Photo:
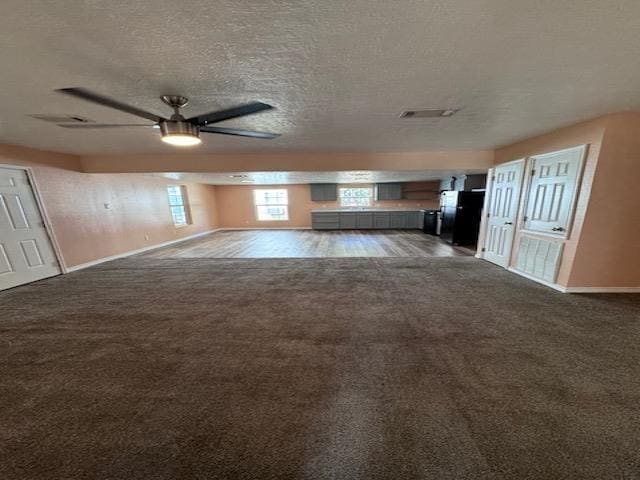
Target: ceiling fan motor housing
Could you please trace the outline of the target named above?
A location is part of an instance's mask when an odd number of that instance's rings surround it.
[[[199,126],[192,123],[184,120],[168,120],[159,122],[159,124],[162,136],[185,135],[199,137]]]

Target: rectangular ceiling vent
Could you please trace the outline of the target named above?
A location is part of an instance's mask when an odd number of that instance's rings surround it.
[[[400,118],[428,118],[449,117],[456,113],[457,110],[451,109],[424,109],[420,110],[410,110],[404,111],[400,114]]]
[[[65,124],[74,123],[91,123],[92,120],[77,116],[69,115],[42,114],[41,114],[31,114],[30,117],[38,119],[44,121],[52,123],[61,123]]]

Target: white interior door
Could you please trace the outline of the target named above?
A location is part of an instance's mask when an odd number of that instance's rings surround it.
[[[522,187],[524,167],[524,160],[519,160],[494,167],[494,171],[491,183],[490,197],[487,209],[488,217],[483,258],[504,267],[508,266],[511,254],[520,197]]]
[[[61,270],[56,258],[51,242],[46,230],[33,192],[25,170],[0,167],[0,290],[59,274]]]
[[[527,230],[565,236],[570,226],[573,207],[577,191],[577,182],[585,151],[585,146],[578,147],[542,155],[532,156],[530,166],[532,172],[523,227]]]

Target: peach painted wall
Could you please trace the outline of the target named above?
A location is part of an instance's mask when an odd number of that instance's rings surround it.
[[[327,208],[339,208],[339,202],[315,202],[310,200],[310,186],[305,184],[297,185],[252,186],[216,186],[216,197],[219,215],[220,227],[225,228],[307,228],[311,226],[311,210]],[[289,198],[289,221],[279,221],[269,222],[257,221],[252,193],[255,188],[287,188]],[[439,182],[430,182],[434,191],[430,199],[420,200],[374,201],[372,206],[377,207],[438,208],[439,203],[439,197],[437,193],[439,186]],[[356,186],[373,186],[368,184],[359,184]]]
[[[32,168],[36,184],[65,264],[69,267],[211,230],[218,227],[217,212],[215,206],[215,189],[210,185],[186,184],[193,218],[193,224],[182,228],[174,227],[171,219],[166,192],[167,179],[145,175],[121,174],[89,174],[80,172],[80,163],[77,157],[12,146],[0,146],[0,164],[28,166]],[[111,204],[109,210],[104,207],[105,203]]]
[[[573,266],[568,282],[568,286],[585,286],[640,287],[640,194],[640,111],[606,115],[605,132],[585,214],[579,243],[576,250]]]
[[[368,153],[292,153],[270,154],[206,154],[186,153],[167,155],[116,155],[102,156],[98,155],[84,156],[81,160],[84,171],[98,173],[181,172],[203,172],[320,171],[376,170],[399,171],[424,170],[452,170],[487,169],[493,164],[494,154],[492,150],[476,150],[472,151],[413,152]]]
[[[564,243],[563,255],[556,283],[562,286],[569,286],[569,280],[572,270],[578,244],[580,240],[583,224],[589,201],[590,192],[599,156],[605,128],[605,116],[596,119],[560,129],[550,133],[522,141],[497,149],[495,153],[495,163],[498,164],[538,154],[551,152],[584,144],[588,144],[588,150],[583,171],[582,181],[577,202],[574,224],[569,237]],[[520,239],[520,232],[516,232],[514,240],[514,247],[512,255],[512,265],[517,255],[517,249]],[[527,232],[528,236],[537,236]]]

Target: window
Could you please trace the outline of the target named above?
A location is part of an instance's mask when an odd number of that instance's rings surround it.
[[[340,205],[344,207],[365,207],[370,206],[373,195],[373,189],[370,187],[349,187],[347,188],[339,188]]]
[[[257,219],[260,221],[285,221],[289,219],[288,212],[288,193],[286,189],[254,189],[254,202],[256,207]]]
[[[171,213],[174,225],[178,227],[187,225],[191,223],[190,214],[187,201],[186,187],[179,185],[168,185],[167,190]]]

